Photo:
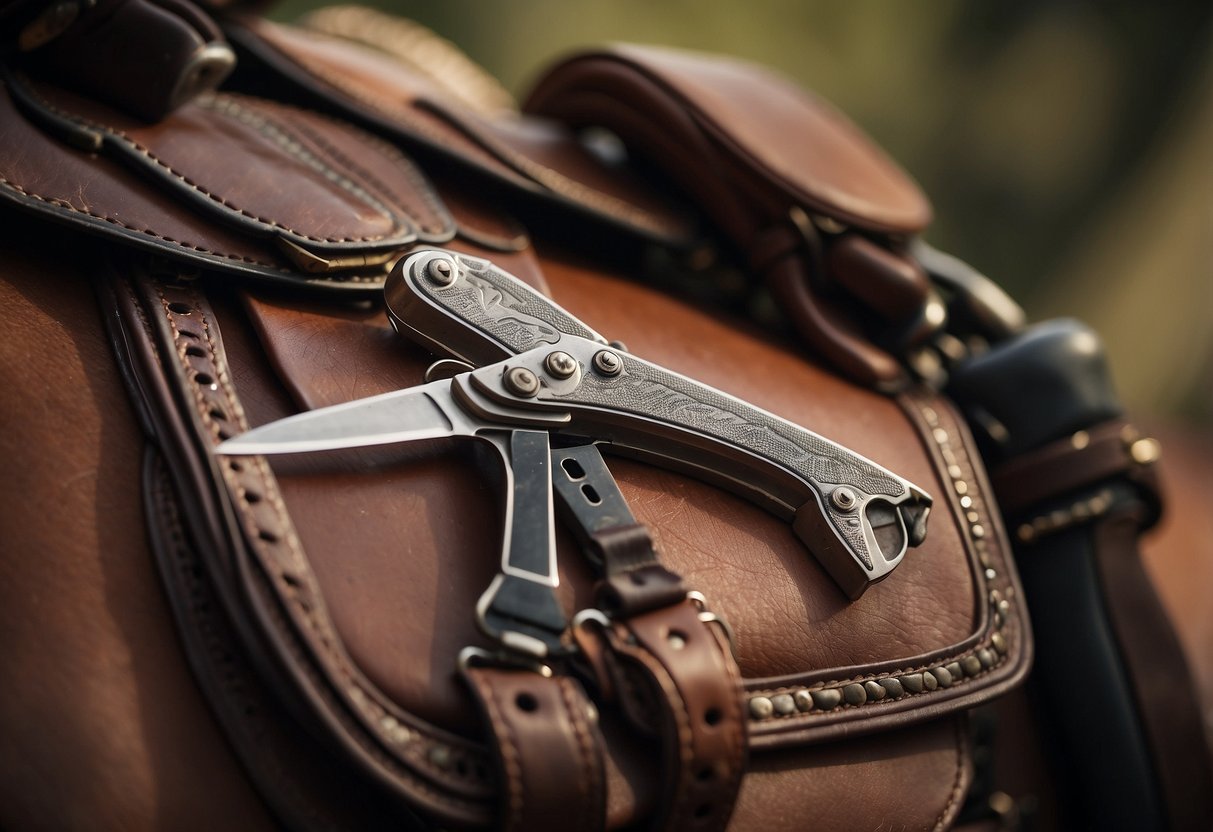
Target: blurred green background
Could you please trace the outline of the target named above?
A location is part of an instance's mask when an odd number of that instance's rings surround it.
[[[1029,2],[1003,3],[752,0],[744,3],[654,2],[635,0],[589,4],[544,0],[454,0],[426,3],[385,1],[374,5],[426,25],[457,44],[519,96],[550,60],[576,47],[614,40],[660,43],[736,55],[772,66],[830,99],[868,131],[917,178],[934,201],[937,218],[927,238],[994,277],[1022,301],[1034,319],[1070,314],[1088,320],[1108,342],[1121,393],[1138,416],[1210,426],[1213,417],[1213,2]],[[324,4],[315,0],[288,0],[275,8],[274,17],[286,21]]]

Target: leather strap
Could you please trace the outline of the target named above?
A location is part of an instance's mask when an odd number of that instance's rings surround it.
[[[1093,529],[1094,550],[1108,611],[1135,698],[1163,804],[1171,829],[1213,829],[1213,757],[1206,742],[1199,702],[1193,692],[1197,689],[1176,634],[1145,570],[1138,547],[1140,531],[1149,518],[1149,509],[1136,500],[1098,520]]]
[[[597,726],[597,713],[576,681],[563,676],[545,676],[531,670],[499,667],[469,667],[463,672],[493,734],[502,789],[501,829],[534,832],[591,832],[602,829],[605,821],[606,791],[602,752],[603,741]]]
[[[1157,480],[1152,468],[1159,455],[1157,442],[1143,437],[1128,423],[1122,420],[1112,420],[1016,457],[998,468],[991,477],[1002,508],[1007,517],[1018,517],[1033,506],[1119,475],[1127,475],[1144,490],[1156,507],[1159,501]]]
[[[726,828],[738,793],[747,755],[746,724],[739,671],[727,641],[716,627],[701,620],[698,606],[686,600],[663,608],[615,621],[599,630],[600,644],[582,626],[576,634],[592,664],[605,669],[604,694],[614,693],[626,718],[642,733],[656,734],[663,746],[662,803],[655,816],[654,828],[720,830]]]

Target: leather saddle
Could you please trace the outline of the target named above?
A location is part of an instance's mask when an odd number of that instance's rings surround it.
[[[5,543],[7,660],[16,678],[4,710],[6,791],[14,801],[4,825],[585,829],[937,828],[1015,816],[992,798],[980,714],[1023,683],[1035,654],[1025,592],[1011,547],[1045,547],[1115,519],[1130,539],[1155,516],[1151,446],[1130,433],[1110,393],[1085,396],[1050,433],[989,390],[1073,356],[1074,331],[1024,333],[1019,309],[981,276],[920,242],[931,208],[915,184],[837,110],[767,71],[738,61],[630,45],[578,55],[549,70],[520,108],[451,46],[405,22],[353,7],[324,10],[302,27],[285,27],[230,9],[116,0],[86,7],[9,3],[0,18],[6,49],[0,120],[0,205],[5,223]],[[476,413],[502,436],[540,435],[543,489],[561,477],[558,452],[589,439],[588,475],[628,521],[595,526],[572,509],[525,541],[556,564],[543,596],[558,624],[544,649],[485,627],[486,589],[511,574],[501,540],[521,540],[522,517],[500,508],[523,501],[520,445],[501,461],[453,431],[402,443],[281,455],[223,453],[218,446],[290,416],[437,383],[457,393],[505,356],[461,353],[443,328],[410,334],[387,315],[431,251],[514,316],[556,303],[633,375],[652,365],[721,398],[812,433],[913,485],[922,512],[885,515],[904,554],[880,582],[841,584],[831,565],[858,545],[829,524],[847,489],[814,469],[812,498],[799,512],[723,463],[695,427],[703,397],[668,417],[662,448],[627,420],[653,416],[651,395],[622,418],[614,393],[597,405],[613,417],[587,437],[538,421],[536,401]],[[1205,769],[1163,763],[1149,772],[1153,812],[1181,828],[1208,808],[1193,798]],[[1146,743],[1179,742],[1183,722],[1151,721],[1142,688],[1124,684]],[[1160,620],[1149,587],[1118,633]],[[734,459],[763,453],[749,428],[728,439]],[[1164,617],[1147,650],[1180,656]],[[574,361],[579,380],[611,375],[589,358]],[[1167,681],[1173,705],[1186,682],[1182,674]],[[170,56],[151,67],[149,43]]]

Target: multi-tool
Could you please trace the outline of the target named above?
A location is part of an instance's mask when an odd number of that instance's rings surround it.
[[[853,599],[892,572],[910,548],[923,542],[932,499],[921,488],[837,443],[721,391],[646,360],[605,339],[558,305],[487,261],[445,251],[427,249],[398,263],[385,289],[388,314],[397,331],[444,357],[428,369],[426,384],[284,418],[224,442],[217,450],[225,454],[283,454],[360,447],[443,437],[468,437],[484,441],[496,450],[505,466],[505,515],[501,569],[476,609],[480,628],[506,646],[540,657],[561,651],[567,622],[553,591],[557,584],[552,490],[560,496],[580,534],[636,523],[598,450],[635,457],[718,484],[791,521],[795,533],[844,592]]]

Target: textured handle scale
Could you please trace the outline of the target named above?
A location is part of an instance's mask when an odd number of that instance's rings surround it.
[[[416,295],[445,312],[456,326],[441,333],[426,333],[440,336],[445,346],[463,355],[480,356],[486,339],[511,354],[519,354],[545,344],[555,345],[563,334],[603,342],[603,338],[560,307],[519,280],[484,260],[442,252],[428,252],[409,258],[406,264],[406,279]],[[453,281],[446,285],[432,276],[431,265],[438,258],[458,263]]]
[[[567,407],[572,404],[632,413],[638,416],[710,438],[761,457],[789,471],[811,486],[837,531],[871,568],[858,511],[843,512],[835,508],[824,493],[835,486],[846,486],[859,493],[861,503],[878,496],[897,502],[909,495],[908,483],[871,461],[823,437],[705,385],[635,357],[623,353],[624,372],[614,378],[586,372],[578,388],[564,395],[550,394],[546,397]]]

